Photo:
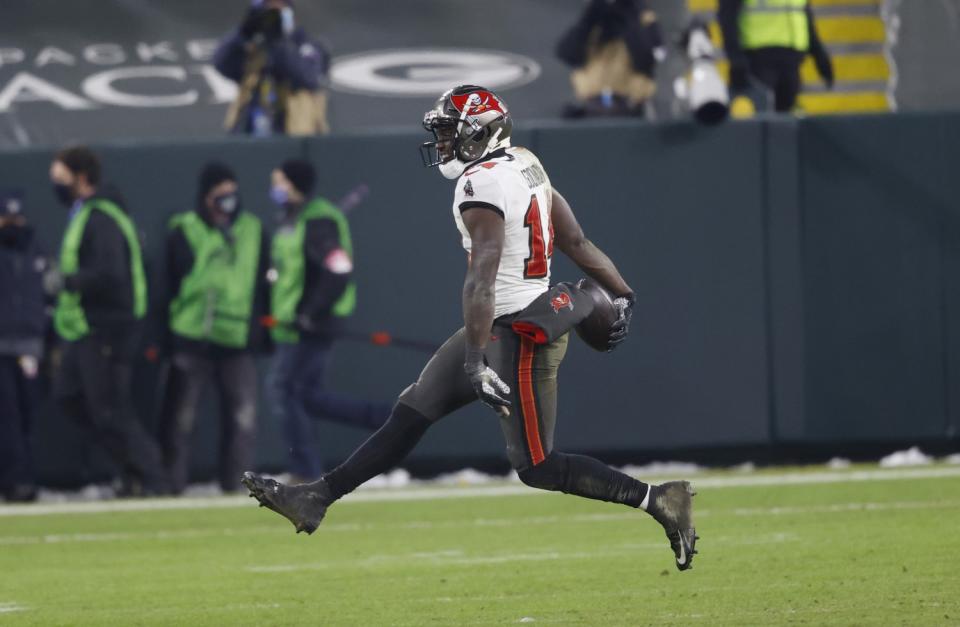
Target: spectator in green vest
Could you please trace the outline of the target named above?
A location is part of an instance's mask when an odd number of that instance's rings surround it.
[[[282,424],[290,458],[290,471],[297,481],[317,479],[323,470],[311,419],[324,419],[370,429],[380,428],[392,409],[389,404],[357,399],[330,391],[324,386],[333,344],[343,329],[344,322],[355,310],[356,286],[352,280],[353,250],[349,226],[345,215],[327,200],[312,195],[316,184],[316,174],[311,163],[300,160],[288,160],[272,173],[271,199],[282,209],[280,223],[272,241],[271,300],[272,333],[276,348],[270,376],[271,404]]]
[[[169,222],[165,266],[168,364],[169,372],[161,416],[161,428],[164,457],[174,491],[180,494],[187,484],[190,437],[196,420],[199,401],[212,379],[217,393],[221,435],[218,478],[224,492],[237,491],[242,470],[252,464],[257,420],[257,377],[254,354],[265,347],[265,332],[259,321],[266,313],[269,295],[266,273],[269,263],[268,239],[259,218],[243,209],[235,173],[224,164],[213,162],[204,167],[199,176],[196,208],[173,216]]]
[[[734,94],[746,92],[752,78],[773,92],[775,111],[788,112],[793,109],[802,86],[800,67],[807,54],[812,55],[819,74],[828,88],[833,88],[834,78],[831,57],[819,37],[809,0],[719,0],[718,17],[730,66],[730,86]]]
[[[98,194],[101,171],[100,160],[86,147],[71,147],[57,153],[51,165],[50,176],[56,197],[69,211],[69,219],[62,242],[58,273],[50,273],[45,281],[48,291],[57,294],[54,327],[62,342],[53,390],[63,410],[87,428],[109,453],[123,473],[122,494],[151,495],[164,493],[167,489],[159,447],[137,418],[132,398],[132,373],[147,305],[147,287],[140,242],[135,226],[122,204]]]

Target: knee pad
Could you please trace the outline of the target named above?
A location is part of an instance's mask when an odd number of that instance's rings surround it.
[[[528,486],[544,490],[557,491],[563,490],[567,482],[568,466],[568,460],[565,454],[554,451],[549,454],[541,463],[518,471],[518,475],[521,481]]]

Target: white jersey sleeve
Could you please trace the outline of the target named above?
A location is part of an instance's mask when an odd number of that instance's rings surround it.
[[[520,311],[549,287],[551,259],[553,247],[553,232],[551,215],[552,189],[549,179],[534,154],[523,148],[509,148],[498,156],[470,167],[457,182],[453,208],[454,217],[466,251],[471,252],[471,240],[462,218],[465,211],[494,211],[504,219],[504,244],[495,284],[495,316],[500,316]]]
[[[469,235],[462,221],[463,212],[471,210],[486,210],[493,211],[504,218],[508,209],[506,199],[499,183],[496,178],[490,175],[490,170],[481,167],[475,172],[463,176],[458,180],[454,201],[454,214],[458,229],[463,237],[463,247],[469,255],[471,248]]]

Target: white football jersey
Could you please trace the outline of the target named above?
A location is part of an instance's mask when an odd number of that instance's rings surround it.
[[[463,247],[470,255],[471,240],[461,215],[466,210],[494,210],[504,218],[505,239],[495,284],[495,317],[521,311],[549,287],[551,260],[553,249],[553,229],[551,217],[552,190],[549,179],[536,156],[524,147],[513,147],[494,152],[494,156],[468,168],[458,180],[453,205],[453,212],[457,227],[462,236]]]

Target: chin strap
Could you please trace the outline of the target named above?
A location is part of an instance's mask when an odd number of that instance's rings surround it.
[[[510,138],[499,140],[503,128],[496,131],[491,137],[486,146],[482,155],[478,158],[468,163],[456,158],[439,165],[439,169],[444,176],[449,179],[455,179],[462,175],[465,170],[472,164],[487,156],[492,152],[500,148],[507,148],[511,146]]]
[[[458,159],[455,158],[442,164],[439,164],[438,169],[445,178],[453,180],[460,177],[467,168],[468,164]]]

